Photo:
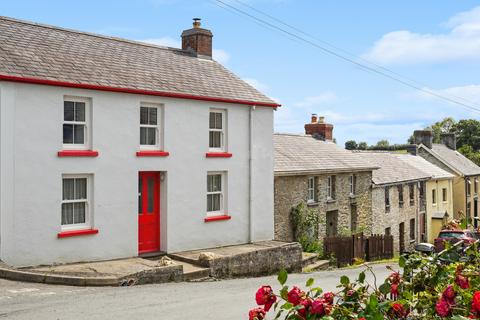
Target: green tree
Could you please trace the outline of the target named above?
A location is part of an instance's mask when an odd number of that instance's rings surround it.
[[[349,150],[353,150],[357,149],[358,146],[355,140],[350,140],[345,142],[345,149]]]
[[[456,124],[456,121],[451,117],[446,117],[446,118],[431,125],[430,129],[431,128],[433,132],[433,142],[435,143],[439,143],[441,142],[441,138],[440,138],[442,133],[448,133],[453,131]]]
[[[459,120],[460,121],[454,125],[453,130],[455,132],[457,139],[457,149],[463,146],[468,145],[472,147],[474,151],[480,151],[480,121],[472,119]]]
[[[458,148],[458,152],[462,153],[463,155],[475,163],[475,164],[480,165],[480,152],[474,150],[472,146],[466,144]]]
[[[380,149],[388,149],[390,145],[388,140],[383,139],[385,140],[381,140],[377,142],[376,147]]]
[[[368,148],[368,144],[365,142],[359,142],[357,148],[359,150],[367,150]]]

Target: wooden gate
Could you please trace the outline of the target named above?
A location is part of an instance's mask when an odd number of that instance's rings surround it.
[[[372,235],[367,239],[366,244],[366,261],[372,261],[382,259],[388,259],[393,257],[393,236],[385,235]]]

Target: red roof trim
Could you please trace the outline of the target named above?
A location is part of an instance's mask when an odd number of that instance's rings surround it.
[[[82,230],[78,230],[66,231],[58,233],[57,236],[59,238],[71,237],[76,236],[89,235],[96,234],[100,231],[97,229],[86,229]]]
[[[147,150],[149,151],[140,151],[136,152],[136,156],[139,157],[164,157],[169,156],[169,152],[163,151]]]
[[[90,150],[62,150],[64,151],[60,151],[57,153],[58,157],[96,157],[99,155],[98,151]]]
[[[281,104],[250,101],[233,99],[212,97],[204,96],[200,96],[189,94],[175,93],[158,91],[116,87],[80,83],[76,83],[52,80],[36,78],[4,75],[0,74],[0,80],[45,85],[66,87],[115,92],[138,94],[175,98],[197,100],[230,103],[271,107],[280,107]]]
[[[220,216],[216,216],[206,217],[204,220],[205,223],[210,222],[226,220],[230,220],[231,218],[231,216],[229,215],[218,215]]]
[[[212,157],[228,158],[232,157],[232,153],[222,152],[207,152],[206,155],[207,159],[208,157]]]

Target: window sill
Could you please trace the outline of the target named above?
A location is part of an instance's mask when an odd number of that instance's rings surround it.
[[[231,216],[226,214],[224,215],[214,216],[206,217],[204,220],[205,223],[210,222],[226,220],[230,220],[231,218]]]
[[[228,158],[232,157],[232,153],[224,152],[207,152],[206,155],[207,158],[211,158],[209,157],[216,158]]]
[[[336,201],[336,199],[330,198],[329,200],[328,198],[326,202],[329,203],[335,203]]]
[[[98,229],[86,229],[82,230],[79,230],[63,231],[57,234],[58,239],[59,238],[62,238],[78,236],[89,235],[96,234],[99,232]]]
[[[312,207],[318,206],[320,204],[317,202],[307,202],[307,206]]]
[[[96,157],[99,155],[98,151],[88,150],[62,150],[57,153],[58,157]]]
[[[169,156],[169,152],[163,151],[157,150],[159,151],[149,150],[147,151],[140,151],[136,152],[136,156],[139,157],[165,157]]]

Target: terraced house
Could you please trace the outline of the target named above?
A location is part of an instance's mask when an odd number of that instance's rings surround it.
[[[438,216],[438,210],[442,211],[442,218],[444,214],[443,209],[451,210],[452,204],[452,194],[451,181],[453,177],[447,172],[439,168],[420,157],[406,154],[398,154],[386,152],[357,152],[369,163],[377,165],[379,169],[373,172],[372,208],[373,226],[373,233],[380,234],[393,235],[395,252],[403,252],[411,249],[416,242],[426,241],[432,229],[432,219]],[[442,191],[442,202],[438,204],[437,191],[440,187]]]
[[[193,28],[183,31],[181,50],[0,17],[0,259],[10,265],[19,266],[113,259],[159,252],[174,252],[274,239],[273,204],[273,112],[278,104],[253,88],[212,59],[212,33],[195,20]]]
[[[479,191],[480,167],[464,156],[460,152],[456,151],[456,138],[453,133],[443,134],[441,136],[442,144],[433,143],[433,136],[431,130],[416,130],[414,133],[415,142],[418,147],[413,151],[430,162],[447,171],[454,175],[453,184],[453,195],[454,200],[453,207],[453,217],[457,218],[468,217],[476,229],[479,225]]]
[[[302,202],[316,211],[319,217],[319,238],[345,233],[362,231],[368,234],[372,231],[371,203],[371,189],[372,171],[377,167],[362,160],[360,156],[343,149],[332,142],[333,126],[324,122],[323,118],[318,119],[314,114],[311,122],[305,126],[307,135],[281,134],[274,134],[275,170],[274,188],[275,192],[275,239],[279,240],[290,241],[294,240],[293,229],[291,222],[291,208]]]

